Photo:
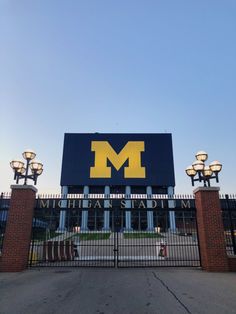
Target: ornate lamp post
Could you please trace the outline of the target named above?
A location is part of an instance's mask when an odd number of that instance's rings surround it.
[[[222,164],[218,161],[214,161],[208,166],[205,165],[205,161],[209,158],[207,153],[203,151],[199,151],[195,156],[196,157],[196,161],[194,161],[192,165],[188,166],[185,170],[187,175],[191,177],[192,185],[193,187],[195,181],[204,182],[204,186],[210,186],[210,180],[212,179],[216,179],[217,184],[219,181],[218,174],[221,170],[222,168]],[[196,174],[198,176],[195,178]]]
[[[32,150],[28,149],[22,153],[23,157],[26,161],[26,167],[23,161],[17,160],[13,160],[9,163],[14,172],[14,181],[15,179],[17,184],[18,184],[20,179],[24,179],[24,185],[27,185],[27,181],[28,179],[32,179],[33,180],[35,185],[36,185],[38,176],[42,174],[43,170],[43,165],[41,162],[34,160],[34,159],[36,155]],[[31,170],[31,174],[29,174],[29,169]]]

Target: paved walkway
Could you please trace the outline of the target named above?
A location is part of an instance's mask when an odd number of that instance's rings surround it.
[[[184,313],[218,314],[236,313],[236,273],[209,273],[196,269],[151,268],[131,269],[59,268],[48,268],[37,270],[29,270],[22,273],[0,273],[0,314],[7,314],[94,314],[177,314]]]

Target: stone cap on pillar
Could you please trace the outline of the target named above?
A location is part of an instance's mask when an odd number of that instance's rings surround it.
[[[36,194],[38,190],[37,189],[37,188],[32,185],[12,185],[9,187],[13,190],[31,190],[35,192]]]
[[[194,195],[195,194],[200,191],[210,192],[215,191],[219,191],[220,189],[220,187],[197,187],[197,188],[193,190]]]

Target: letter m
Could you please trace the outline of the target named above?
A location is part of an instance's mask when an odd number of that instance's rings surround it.
[[[117,171],[122,167],[128,159],[128,167],[124,167],[124,178],[146,178],[146,168],[141,166],[141,152],[145,151],[143,141],[129,141],[118,154],[114,150],[108,141],[91,141],[91,151],[95,152],[95,156],[94,167],[90,167],[90,178],[111,178],[111,167],[106,166],[108,159]]]

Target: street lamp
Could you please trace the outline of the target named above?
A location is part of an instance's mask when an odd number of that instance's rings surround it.
[[[26,167],[23,161],[17,160],[13,160],[9,163],[14,172],[14,181],[15,179],[17,184],[18,184],[20,179],[24,179],[24,185],[27,185],[27,179],[31,179],[33,180],[35,185],[36,185],[38,176],[42,174],[43,170],[43,165],[41,162],[34,160],[34,159],[36,155],[31,149],[27,149],[29,150],[26,150],[22,153],[23,157],[26,161]],[[31,170],[31,174],[29,174],[29,169]]]
[[[222,164],[218,161],[214,161],[208,166],[206,166],[204,162],[208,159],[208,154],[204,151],[200,151],[194,156],[196,157],[196,161],[194,161],[192,165],[188,166],[185,170],[187,175],[191,177],[192,186],[194,186],[194,182],[197,181],[201,182],[202,181],[204,182],[204,186],[210,186],[210,180],[212,179],[216,179],[217,184],[219,182],[218,175],[222,168]],[[197,175],[196,179],[195,175]]]

